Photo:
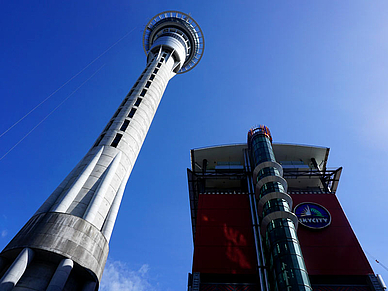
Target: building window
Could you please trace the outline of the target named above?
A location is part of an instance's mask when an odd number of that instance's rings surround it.
[[[149,82],[148,80],[145,86],[147,88],[149,88],[151,84],[150,80]]]
[[[163,58],[161,58],[160,62],[162,62],[166,59]]]
[[[167,53],[163,53],[163,57],[166,57],[167,55]]]
[[[139,84],[138,80],[134,85],[133,87],[135,87]]]
[[[139,106],[142,100],[142,98],[137,98],[136,102],[135,102],[134,106]]]
[[[155,76],[156,75],[152,74],[149,79],[149,80],[153,81],[151,80],[154,80]]]
[[[143,89],[141,93],[140,92],[140,96],[144,97],[147,91],[146,89]]]
[[[112,147],[117,147],[117,146],[119,143],[123,135],[118,133],[117,133],[114,139],[111,144]]]
[[[156,74],[157,74],[158,70],[159,69],[154,69],[153,73]]]
[[[158,63],[157,66],[157,68],[160,68],[161,67],[161,63]]]
[[[133,107],[128,115],[128,117],[132,118],[134,115],[136,111],[135,107],[134,109]]]
[[[134,89],[131,89],[129,93],[128,92],[127,97],[129,96],[133,93]]]
[[[104,137],[105,135],[106,134],[101,134],[103,135],[100,135],[96,142],[95,141],[94,147],[98,146],[98,145]]]
[[[130,122],[129,120],[125,119],[120,129],[121,131],[125,131],[127,128]]]

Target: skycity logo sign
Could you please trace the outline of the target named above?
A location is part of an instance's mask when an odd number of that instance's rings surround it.
[[[307,203],[302,203],[296,206],[294,210],[295,215],[298,217],[299,223],[307,227],[315,229],[321,229],[327,227],[331,222],[331,216],[328,210],[322,206],[314,203],[309,202]]]

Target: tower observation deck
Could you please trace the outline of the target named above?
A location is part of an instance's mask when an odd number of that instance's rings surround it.
[[[108,246],[125,187],[147,133],[169,80],[174,76],[188,71],[197,65],[203,55],[204,47],[204,38],[199,25],[187,14],[175,11],[168,11],[156,15],[146,26],[143,37],[143,44],[147,57],[147,66],[86,155],[64,180],[0,254],[0,291],[9,290],[75,290],[92,291],[98,288],[108,254]]]

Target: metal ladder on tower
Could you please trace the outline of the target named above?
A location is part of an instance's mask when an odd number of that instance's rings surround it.
[[[193,276],[192,291],[199,291],[200,289],[200,274],[199,272],[195,272],[194,271]]]

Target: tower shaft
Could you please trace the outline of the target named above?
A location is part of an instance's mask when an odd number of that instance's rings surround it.
[[[152,54],[146,68],[134,85],[100,135],[93,146],[82,160],[39,209],[36,214],[48,212],[57,212],[70,214],[84,219],[103,232],[108,241],[112,232],[109,221],[114,222],[117,211],[113,205],[119,204],[126,183],[132,170],[165,89],[170,78],[175,75],[171,70],[176,63],[168,50],[161,48],[157,55]]]
[[[108,245],[126,184],[169,80],[185,66],[185,72],[193,66],[191,60],[195,55],[198,45],[194,27],[189,23],[190,17],[184,18],[182,13],[171,12],[169,18],[158,23],[154,17],[152,26],[147,25],[147,32],[153,35],[148,39],[147,66],[104,129],[90,150],[0,254],[0,291],[11,290],[48,290],[52,291],[69,290],[93,291],[97,289],[101,278],[108,254]]]

